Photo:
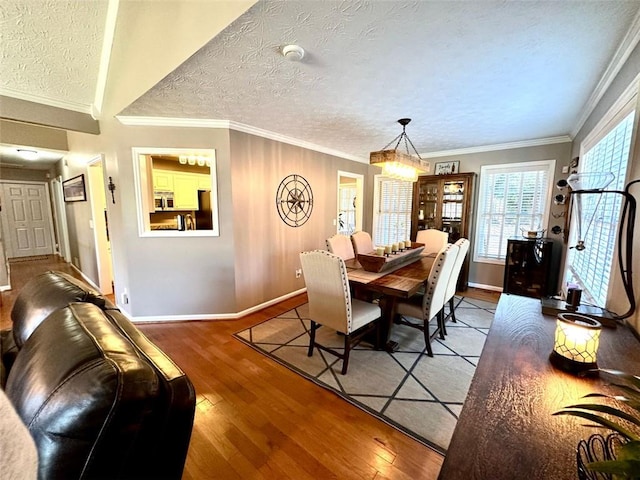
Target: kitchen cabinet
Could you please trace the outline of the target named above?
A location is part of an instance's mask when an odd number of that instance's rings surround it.
[[[211,190],[211,176],[206,174],[190,173],[158,169],[153,169],[153,182],[155,191],[162,191],[173,192],[174,196],[174,210],[198,210],[198,190]]]
[[[174,172],[155,169],[153,169],[153,187],[154,191],[161,191],[172,192],[174,189]]]
[[[550,276],[551,270],[551,259],[553,243],[550,239],[508,239],[504,276],[503,292],[536,298],[553,294],[553,287]]]
[[[175,173],[173,178],[174,190],[174,209],[179,210],[198,210],[198,179],[195,174],[181,173]]]

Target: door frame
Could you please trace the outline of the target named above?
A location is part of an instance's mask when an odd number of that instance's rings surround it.
[[[356,200],[355,204],[356,216],[355,231],[359,231],[363,229],[363,209],[364,175],[345,171],[337,170],[337,182],[336,197],[337,201],[336,206],[336,232],[339,232],[339,224],[337,220],[338,218],[340,203],[340,182],[341,176],[355,180],[356,186]]]
[[[51,190],[53,210],[53,214],[56,228],[58,249],[58,253],[67,263],[71,263],[70,247],[67,218],[62,186],[62,176],[60,175],[51,180]]]
[[[93,233],[98,277],[98,284],[100,292],[104,295],[108,295],[113,293],[113,265],[109,239],[107,237],[107,218],[104,216],[106,211],[108,216],[106,190],[104,181],[105,175],[105,161],[103,155],[98,155],[87,162],[87,180],[92,220]]]

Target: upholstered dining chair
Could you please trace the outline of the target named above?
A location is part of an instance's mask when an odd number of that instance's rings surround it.
[[[310,324],[310,340],[308,352],[308,356],[312,356],[315,347],[337,356],[343,361],[342,370],[343,375],[347,373],[350,350],[359,343],[364,335],[376,331],[376,344],[378,339],[381,310],[379,305],[351,298],[345,263],[339,256],[323,250],[316,250],[299,253],[308,297]],[[344,353],[320,344],[316,340],[316,331],[321,325],[344,334]]]
[[[340,234],[336,234],[326,240],[327,250],[331,253],[335,254],[339,256],[344,260],[349,260],[355,258],[355,254],[353,245],[351,240],[348,236]]]
[[[355,255],[369,253],[373,251],[374,247],[372,239],[369,233],[362,231],[358,231],[351,234],[351,239],[354,249]]]
[[[450,244],[438,253],[431,268],[429,276],[425,283],[425,295],[416,295],[408,299],[398,299],[393,308],[393,315],[394,323],[406,325],[423,331],[428,356],[433,356],[431,340],[437,333],[442,340],[445,334],[444,323],[444,313],[445,295],[448,283],[457,255],[459,247],[454,244]],[[429,329],[429,323],[435,318],[437,327],[431,335]],[[419,319],[418,323],[409,320],[405,317]]]
[[[457,322],[455,315],[454,297],[456,292],[458,279],[465,259],[468,253],[470,245],[470,241],[465,238],[461,238],[454,244],[459,247],[455,262],[447,285],[447,289],[445,295],[445,304],[448,303],[450,315],[452,322]],[[446,333],[446,327],[445,329],[445,335]]]
[[[427,229],[425,230],[418,230],[416,237],[416,242],[424,244],[425,246],[422,252],[423,255],[436,254],[448,244],[448,233],[435,229]]]

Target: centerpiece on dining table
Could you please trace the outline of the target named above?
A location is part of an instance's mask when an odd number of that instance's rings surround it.
[[[357,259],[364,270],[372,272],[381,272],[410,263],[416,260],[424,248],[424,244],[413,242],[408,240],[394,243],[389,245],[376,247],[375,251],[363,254],[358,254]]]

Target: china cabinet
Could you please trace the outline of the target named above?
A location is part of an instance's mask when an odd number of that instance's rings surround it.
[[[460,173],[445,175],[428,175],[420,176],[414,185],[411,233],[411,239],[415,240],[418,230],[433,229],[441,230],[449,234],[449,243],[454,243],[461,238],[469,238],[470,231],[475,173]],[[458,284],[458,289],[463,290],[467,289],[469,259],[468,255],[463,266]]]

